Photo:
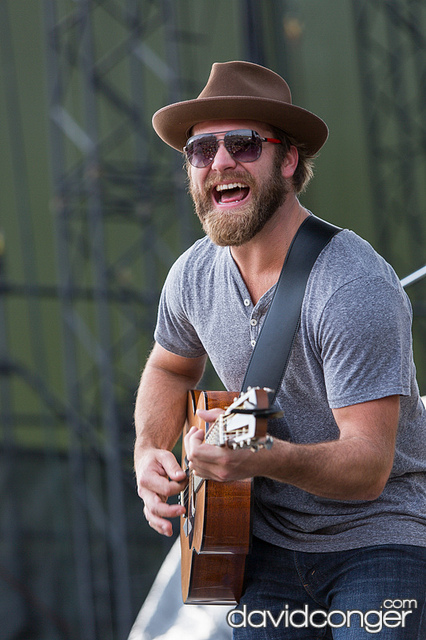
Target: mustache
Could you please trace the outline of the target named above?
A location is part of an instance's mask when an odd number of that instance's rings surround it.
[[[237,182],[241,182],[245,184],[251,188],[255,187],[256,183],[255,179],[251,175],[251,174],[245,171],[230,171],[223,172],[214,174],[216,175],[211,175],[207,176],[203,186],[204,191],[209,191],[213,188],[219,183],[227,181]]]

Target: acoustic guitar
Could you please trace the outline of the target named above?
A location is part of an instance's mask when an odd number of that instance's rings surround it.
[[[180,523],[182,597],[185,604],[234,604],[238,602],[242,592],[246,557],[250,549],[251,525],[251,479],[232,482],[220,482],[202,479],[189,469],[183,444],[182,449],[182,466],[186,471],[189,482],[179,498],[186,509]],[[269,407],[268,389],[252,388],[238,398],[232,393],[223,391],[211,392],[194,390],[189,392],[187,418],[183,438],[193,425],[206,430],[205,443],[236,448],[250,448],[254,451],[264,447],[272,447],[272,438],[266,434],[268,418],[279,415]],[[197,409],[207,409],[221,407],[225,412],[210,427],[196,415]]]

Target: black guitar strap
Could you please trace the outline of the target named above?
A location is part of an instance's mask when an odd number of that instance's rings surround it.
[[[299,326],[302,302],[311,269],[322,250],[341,229],[310,214],[300,226],[290,246],[269,308],[248,366],[241,391],[245,391],[250,387],[266,387],[272,390],[271,405],[284,377],[296,333]]]

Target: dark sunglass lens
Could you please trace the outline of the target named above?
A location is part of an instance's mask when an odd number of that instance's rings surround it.
[[[225,136],[225,144],[226,148],[230,154],[235,160],[243,162],[253,162],[259,158],[261,151],[261,142],[260,138],[249,135],[242,135],[233,134]]]
[[[214,136],[206,136],[195,140],[194,140],[187,145],[185,149],[189,162],[195,167],[200,168],[208,166],[213,160],[216,154],[218,146],[218,142]]]

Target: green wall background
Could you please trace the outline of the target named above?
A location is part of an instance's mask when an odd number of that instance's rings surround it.
[[[40,376],[50,394],[63,398],[65,361],[62,337],[61,312],[56,293],[58,276],[55,235],[56,202],[53,194],[47,94],[46,39],[43,23],[44,2],[37,0],[3,0],[0,6],[0,359],[0,415],[5,416],[7,406],[12,410],[13,422],[0,424],[0,447],[5,460],[12,449],[14,467],[0,472],[0,484],[7,499],[0,521],[0,553],[7,560],[16,550],[11,541],[8,513],[19,510],[23,524],[18,547],[24,554],[24,580],[32,588],[38,589],[43,604],[58,609],[71,628],[69,637],[78,638],[72,552],[62,528],[68,527],[70,486],[65,463],[72,436],[63,416],[56,419],[44,406],[37,387],[8,367],[8,362]],[[373,201],[374,173],[368,158],[371,144],[365,120],[363,88],[352,1],[348,0],[278,0],[255,5],[261,7],[262,46],[266,64],[286,76],[292,88],[294,102],[320,115],[329,124],[330,136],[317,161],[315,178],[301,200],[319,216],[358,232],[382,253],[382,237]],[[171,3],[140,1],[152,27],[141,35],[141,40],[160,61],[165,59],[169,36],[161,22],[168,5],[175,11],[180,40],[179,65],[182,72],[181,98],[194,97],[203,86],[213,62],[247,58],[248,34],[242,19],[244,4],[241,0],[177,0]],[[171,543],[153,536],[143,521],[140,503],[133,489],[131,471],[132,392],[119,396],[123,407],[123,454],[127,485],[126,498],[129,519],[133,609],[136,614]],[[176,153],[160,144],[150,128],[151,113],[169,102],[170,85],[148,67],[144,79],[144,99],[140,109],[146,124],[148,154],[168,167],[170,180],[178,180],[184,189],[184,174],[175,175],[170,168],[176,161]],[[125,0],[92,1],[91,6],[99,59],[125,38],[125,29],[116,17],[128,6]],[[425,264],[424,236],[413,249],[401,227],[408,217],[402,208],[398,226],[390,219],[391,247],[383,254],[402,278]],[[426,280],[408,289],[414,305],[414,347],[421,391],[426,394],[426,331],[425,314]],[[4,638],[8,640],[40,613],[29,613],[13,591],[0,585],[0,619],[9,619]],[[185,244],[175,233],[172,221],[175,211],[169,202],[162,203],[157,211],[163,225],[162,241],[165,248],[160,270],[161,278]],[[127,373],[135,388],[153,337],[145,324]],[[132,239],[132,230],[117,219],[107,230],[108,250],[118,255]],[[82,108],[81,79],[76,69],[69,79],[66,106],[78,115]],[[139,265],[122,273],[123,282],[130,282],[135,291],[143,288],[150,274]],[[131,164],[134,158],[133,140],[125,138],[109,159]],[[33,640],[56,638],[54,625],[41,621],[31,632]],[[80,1],[58,0],[55,5],[63,21],[79,9]],[[115,69],[113,80],[126,95],[128,80],[123,64]],[[115,124],[115,115],[104,105],[99,112],[103,132]],[[78,307],[90,327],[94,327],[93,309],[89,300]],[[191,226],[187,242],[201,234],[186,197]],[[425,225],[426,193],[420,191],[419,223]],[[418,161],[419,181],[424,177],[426,151],[423,145]],[[79,151],[68,146],[69,162],[79,162]],[[90,371],[90,361],[81,356],[82,372]],[[389,174],[389,190],[401,177]],[[103,639],[118,637],[112,626]],[[114,310],[114,327],[122,309]],[[385,7],[385,0],[377,0],[376,7]],[[14,616],[5,615],[16,603]],[[83,275],[90,282],[89,269]],[[154,316],[146,323],[152,328]],[[385,86],[387,78],[377,78]],[[56,458],[53,468],[49,456]],[[55,530],[63,536],[55,539]]]

